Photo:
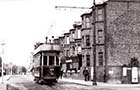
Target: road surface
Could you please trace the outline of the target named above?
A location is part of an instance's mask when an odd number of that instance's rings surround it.
[[[41,85],[37,84],[33,81],[33,77],[30,75],[13,75],[7,82],[9,86],[8,87],[9,89],[7,90],[140,90],[140,86],[138,87],[113,87],[109,86],[111,87],[104,86],[100,87],[101,86],[95,86],[83,85],[70,82],[61,80],[57,81],[59,82],[54,84],[49,84]],[[13,87],[17,87],[15,88],[11,88],[11,86]]]

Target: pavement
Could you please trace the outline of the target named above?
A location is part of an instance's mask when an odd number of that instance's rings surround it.
[[[94,86],[101,87],[117,87],[122,88],[126,87],[131,88],[140,88],[140,84],[119,84],[109,83],[97,82],[97,85]],[[59,77],[58,82],[61,81],[63,81],[77,84],[85,85],[89,86],[93,86],[93,82],[92,81],[88,81],[80,80],[69,78],[64,78],[60,79]]]
[[[5,75],[3,78],[3,84],[2,81],[2,77],[0,77],[0,90],[6,90],[7,81],[13,76],[10,75]]]

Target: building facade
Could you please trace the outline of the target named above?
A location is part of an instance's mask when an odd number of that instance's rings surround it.
[[[72,68],[76,68],[76,70],[78,70],[82,73],[84,67],[88,67],[90,72],[90,78],[92,81],[93,77],[93,69],[94,71],[93,65],[96,59],[96,75],[97,81],[101,82],[122,83],[139,83],[140,81],[140,67],[139,69],[140,63],[139,65],[140,59],[140,8],[140,1],[138,0],[109,0],[101,4],[95,5],[95,7],[93,7],[93,11],[89,13],[85,13],[81,15],[82,21],[82,25],[74,25],[74,26],[73,30],[72,28],[69,33],[65,33],[63,38],[63,42],[59,43],[63,46],[63,51],[64,51],[62,55],[67,57],[65,62],[66,66],[65,65],[66,69]],[[82,60],[76,57],[77,61],[73,58],[79,55],[81,55]],[[94,52],[96,54],[96,58],[94,61]],[[77,33],[81,33],[78,36]],[[95,47],[96,51],[93,51]],[[68,66],[67,63],[71,63]]]
[[[140,41],[140,23],[139,25],[140,17],[140,11],[139,9],[140,5],[140,1],[138,0],[108,0],[110,1],[106,2],[105,9],[106,35],[106,50],[107,54],[106,55],[108,71],[108,79],[110,79],[110,81],[116,81],[119,83],[138,83],[140,82],[139,79],[140,75],[139,71],[140,71],[139,67],[140,55],[139,50],[140,52],[140,45],[139,47]],[[125,69],[123,69],[123,66],[128,67]]]

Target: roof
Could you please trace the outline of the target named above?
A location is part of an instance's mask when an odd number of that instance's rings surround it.
[[[64,35],[69,35],[71,33],[64,33]]]
[[[34,55],[40,52],[47,51],[61,51],[61,49],[59,45],[52,43],[48,44],[45,44],[41,45],[36,49],[34,51]]]
[[[75,31],[75,29],[70,29],[70,33],[72,31]]]
[[[89,16],[93,13],[89,12],[91,13],[85,13],[81,15],[81,17],[85,16]]]

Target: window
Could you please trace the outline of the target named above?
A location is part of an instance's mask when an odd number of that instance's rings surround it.
[[[59,65],[59,59],[56,55],[56,65]]]
[[[103,66],[103,52],[98,52],[98,54],[99,66]]]
[[[103,9],[98,9],[96,12],[96,21],[103,21]]]
[[[90,66],[90,55],[86,55],[86,66]]]
[[[103,41],[103,30],[99,29],[98,32],[98,42],[99,44],[103,42],[102,39]]]
[[[84,36],[82,36],[82,44],[84,44]]]
[[[88,16],[84,16],[82,20],[82,28],[90,28],[91,26],[91,19],[90,21],[91,17],[89,14]]]
[[[45,66],[46,64],[47,66],[47,55],[46,57],[45,55],[43,60],[45,61],[43,61]]]
[[[78,44],[78,53],[81,53],[81,46],[82,45]]]
[[[49,56],[49,65],[54,65],[54,56]]]
[[[73,55],[75,55],[75,47],[73,45],[72,50]]]
[[[66,56],[69,56],[69,50],[66,50]]]
[[[81,31],[82,30],[78,29],[78,39],[81,38]]]
[[[85,24],[86,28],[90,28],[90,17],[88,17],[90,16],[86,17],[85,22],[86,26]]]
[[[74,31],[73,33],[72,31],[72,38],[74,42],[75,35]]]
[[[69,44],[69,37],[68,35],[66,41],[67,43],[65,44]]]
[[[88,35],[86,35],[86,46],[90,46],[90,36]]]

